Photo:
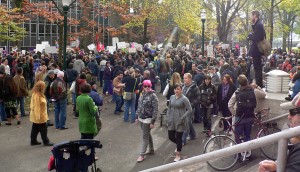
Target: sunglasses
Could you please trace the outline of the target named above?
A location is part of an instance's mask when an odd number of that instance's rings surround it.
[[[151,88],[151,86],[142,86],[145,88]]]
[[[293,109],[289,110],[290,115],[293,116],[299,114],[300,116],[300,108],[295,108],[297,109]]]

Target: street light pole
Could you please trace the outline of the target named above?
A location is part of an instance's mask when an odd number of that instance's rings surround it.
[[[204,38],[205,34],[204,36],[205,28],[206,15],[206,11],[204,9],[201,11],[201,15],[202,27],[202,56],[203,58],[205,53],[204,52]]]
[[[64,40],[63,55],[63,68],[65,71],[67,67],[66,60],[67,52],[66,54],[67,46],[67,15],[69,8],[69,6],[65,5],[63,6],[64,18]]]

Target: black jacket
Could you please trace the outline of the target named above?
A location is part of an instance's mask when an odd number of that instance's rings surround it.
[[[232,84],[229,85],[229,89],[226,97],[223,101],[222,98],[223,84],[222,84],[218,87],[217,96],[217,104],[218,104],[221,111],[223,111],[228,110],[229,112],[228,105],[228,103],[230,99],[234,93],[236,89],[234,85]]]
[[[253,26],[252,24],[252,27],[253,33],[251,33],[248,35],[248,39],[252,41],[252,43],[250,47],[248,55],[254,58],[257,58],[262,56],[262,53],[259,52],[257,45],[257,43],[263,40],[266,36],[265,30],[263,24],[262,24],[260,19],[259,18]]]

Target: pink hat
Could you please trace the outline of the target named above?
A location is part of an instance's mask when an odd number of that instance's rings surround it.
[[[150,80],[144,80],[143,82],[143,86],[152,86],[152,84]]]

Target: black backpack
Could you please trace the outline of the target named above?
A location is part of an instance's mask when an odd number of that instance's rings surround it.
[[[236,114],[237,116],[250,115],[254,115],[254,109],[256,108],[257,102],[256,104],[256,99],[254,91],[255,90],[249,87],[248,88],[241,90],[236,91],[236,99],[237,105]]]

